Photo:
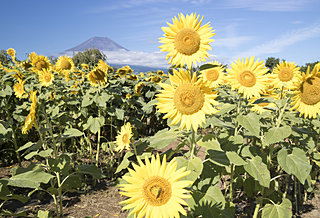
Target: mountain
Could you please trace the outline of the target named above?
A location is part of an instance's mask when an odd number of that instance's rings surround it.
[[[84,42],[79,45],[69,49],[65,50],[65,52],[82,51],[86,50],[87,49],[91,49],[95,48],[100,50],[101,51],[127,51],[129,50],[121,46],[112,40],[107,37],[93,37]]]

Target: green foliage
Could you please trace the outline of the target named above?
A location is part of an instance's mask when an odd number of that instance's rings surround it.
[[[80,68],[81,63],[82,64],[86,64],[90,66],[95,66],[98,64],[99,60],[103,60],[104,62],[106,59],[106,55],[97,49],[89,49],[82,52],[77,52],[72,58],[73,61],[75,65],[76,66]]]

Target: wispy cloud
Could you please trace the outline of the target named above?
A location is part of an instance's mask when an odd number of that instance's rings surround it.
[[[151,52],[129,51],[104,51],[107,57],[107,62],[111,64],[133,65],[138,65],[152,67],[167,68],[168,66],[166,59],[166,54],[162,52]]]
[[[225,7],[230,8],[243,8],[256,11],[299,11],[312,7],[312,3],[316,3],[316,0],[263,0],[225,0],[224,5]]]
[[[320,23],[317,23],[310,26],[298,29],[293,30],[289,32],[287,32],[281,35],[277,38],[269,41],[260,45],[254,47],[246,51],[240,53],[234,56],[233,59],[240,58],[238,57],[242,57],[253,56],[251,55],[257,56],[265,54],[273,54],[278,53],[282,51],[287,47],[294,45],[295,43],[317,37],[320,37]]]

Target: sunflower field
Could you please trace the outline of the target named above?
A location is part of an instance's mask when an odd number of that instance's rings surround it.
[[[110,181],[119,188],[119,193],[126,198],[119,203],[130,217],[290,217],[301,214],[304,203],[313,198],[318,191],[320,175],[320,144],[319,140],[320,126],[320,63],[304,72],[293,62],[283,61],[270,70],[264,62],[253,56],[236,59],[229,67],[217,62],[207,62],[215,33],[209,23],[202,25],[202,19],[196,14],[185,15],[180,14],[166,27],[161,27],[165,34],[159,39],[161,51],[166,52],[171,67],[168,72],[134,72],[128,65],[115,70],[101,59],[96,65],[75,65],[71,57],[61,56],[54,62],[45,56],[31,53],[25,61],[16,61],[15,50],[11,48],[6,51],[11,61],[0,64],[0,162],[2,166],[13,166],[8,177],[0,178],[0,212],[1,216],[50,217],[64,217],[64,197],[70,193],[86,193],[90,187],[104,180]],[[51,198],[55,206],[53,211],[26,211],[9,210],[8,205],[17,202],[25,203],[41,196]]]

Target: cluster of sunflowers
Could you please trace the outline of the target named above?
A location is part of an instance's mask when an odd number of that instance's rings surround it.
[[[215,35],[209,23],[201,26],[203,18],[199,19],[199,15],[194,14],[188,15],[179,14],[178,18],[174,16],[172,24],[168,23],[169,27],[161,27],[165,34],[160,39],[161,51],[168,52],[167,57],[173,69],[173,75],[169,75],[169,81],[160,84],[161,88],[156,96],[157,101],[156,106],[159,112],[165,114],[163,118],[169,120],[169,126],[179,125],[180,130],[192,130],[193,134],[206,123],[206,115],[212,115],[218,113],[221,106],[218,100],[219,94],[219,88],[228,88],[237,92],[240,99],[247,101],[250,109],[260,114],[266,111],[276,111],[276,104],[265,99],[286,99],[285,108],[290,100],[291,106],[290,110],[297,110],[300,116],[307,118],[316,118],[320,113],[320,64],[316,65],[312,71],[308,68],[306,73],[300,72],[300,68],[293,62],[282,61],[271,71],[266,67],[264,61],[260,61],[254,57],[243,58],[236,61],[228,68],[216,61],[208,63],[195,70],[191,67],[197,67],[197,62],[205,62],[209,55],[208,50],[212,50],[209,43],[214,41],[211,37]],[[176,171],[176,166],[173,159],[167,166],[165,155],[161,165],[158,154],[156,158],[152,157],[151,163],[146,157],[145,164],[137,157],[139,165],[133,164],[134,170],[129,169],[130,176],[122,177],[127,183],[121,185],[122,189],[121,193],[129,198],[123,202],[125,209],[131,209],[130,213],[138,217],[179,217],[179,213],[187,215],[180,204],[187,205],[183,199],[189,198],[187,187],[194,182],[184,180],[177,181],[191,172],[184,167]],[[130,140],[132,133],[130,123],[126,123],[119,131],[116,142],[118,150],[129,149]],[[192,160],[193,148],[190,155]],[[256,217],[258,212],[254,212]]]

